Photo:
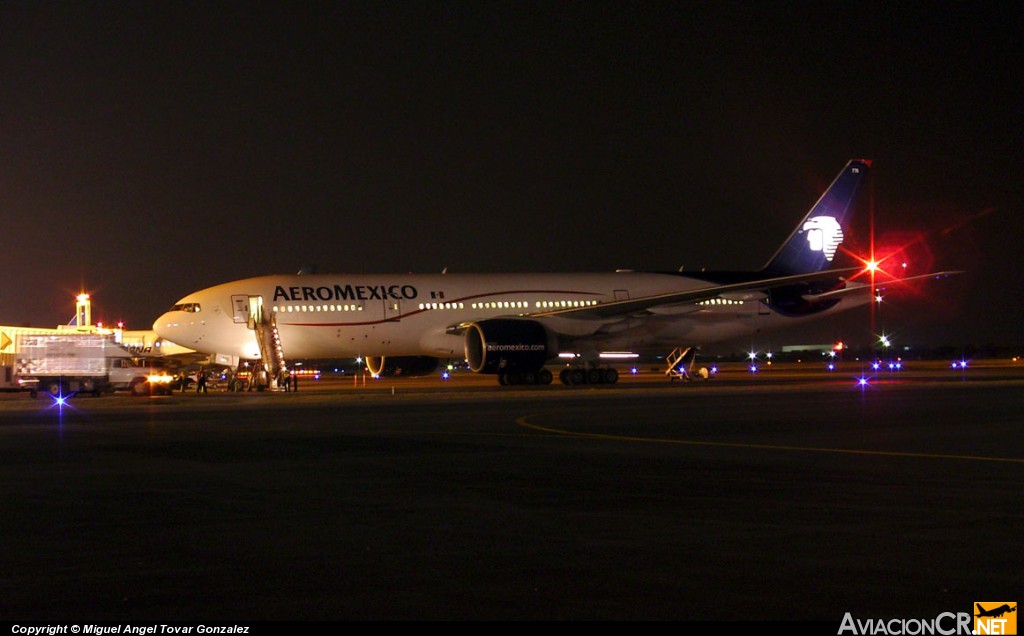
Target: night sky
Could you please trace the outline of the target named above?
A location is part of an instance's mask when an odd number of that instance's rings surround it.
[[[1011,3],[903,8],[897,3],[415,3],[4,2],[0,7],[0,208],[2,227],[0,324],[51,326],[73,316],[73,295],[84,287],[94,295],[94,317],[142,330],[181,296],[202,287],[255,275],[292,272],[315,262],[321,272],[454,272],[754,269],[762,266],[848,159],[873,158],[873,180],[851,246],[866,246],[872,204],[877,241],[912,243],[913,268],[963,269],[968,273],[882,308],[908,341],[930,344],[1022,344],[1022,81],[1016,10]]]

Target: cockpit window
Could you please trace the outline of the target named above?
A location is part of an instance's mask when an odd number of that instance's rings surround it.
[[[199,303],[180,303],[182,304],[177,304],[172,307],[170,311],[181,311],[193,313],[198,313],[202,310]]]

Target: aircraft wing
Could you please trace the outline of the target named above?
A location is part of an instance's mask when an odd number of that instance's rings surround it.
[[[717,285],[713,284],[695,289],[683,291],[604,303],[587,307],[562,309],[530,314],[532,318],[556,317],[589,320],[600,320],[632,314],[661,306],[676,305],[687,303],[694,303],[718,297],[723,294],[730,293],[765,291],[772,288],[819,280],[840,279],[847,275],[863,270],[859,267],[855,267],[759,279],[737,283]]]

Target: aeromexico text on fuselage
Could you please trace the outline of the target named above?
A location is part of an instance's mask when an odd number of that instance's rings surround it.
[[[329,301],[403,300],[412,300],[418,297],[418,290],[413,285],[344,285],[336,284],[332,286],[275,286],[273,301],[285,300],[290,301]]]

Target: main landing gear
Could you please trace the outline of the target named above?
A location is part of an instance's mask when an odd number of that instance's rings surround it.
[[[554,377],[550,371],[544,367],[536,371],[518,371],[500,372],[498,375],[499,384],[504,385],[550,385]]]
[[[614,368],[593,368],[574,367],[562,369],[559,374],[559,381],[565,385],[584,385],[615,384],[618,380],[619,374]],[[500,385],[550,385],[553,380],[553,373],[545,367],[535,371],[514,371],[502,372],[497,375]]]
[[[562,384],[569,385],[580,385],[589,384],[593,385],[602,384],[615,384],[619,376],[618,372],[613,368],[599,368],[595,367],[590,369],[578,368],[566,368],[561,371],[559,377]]]

